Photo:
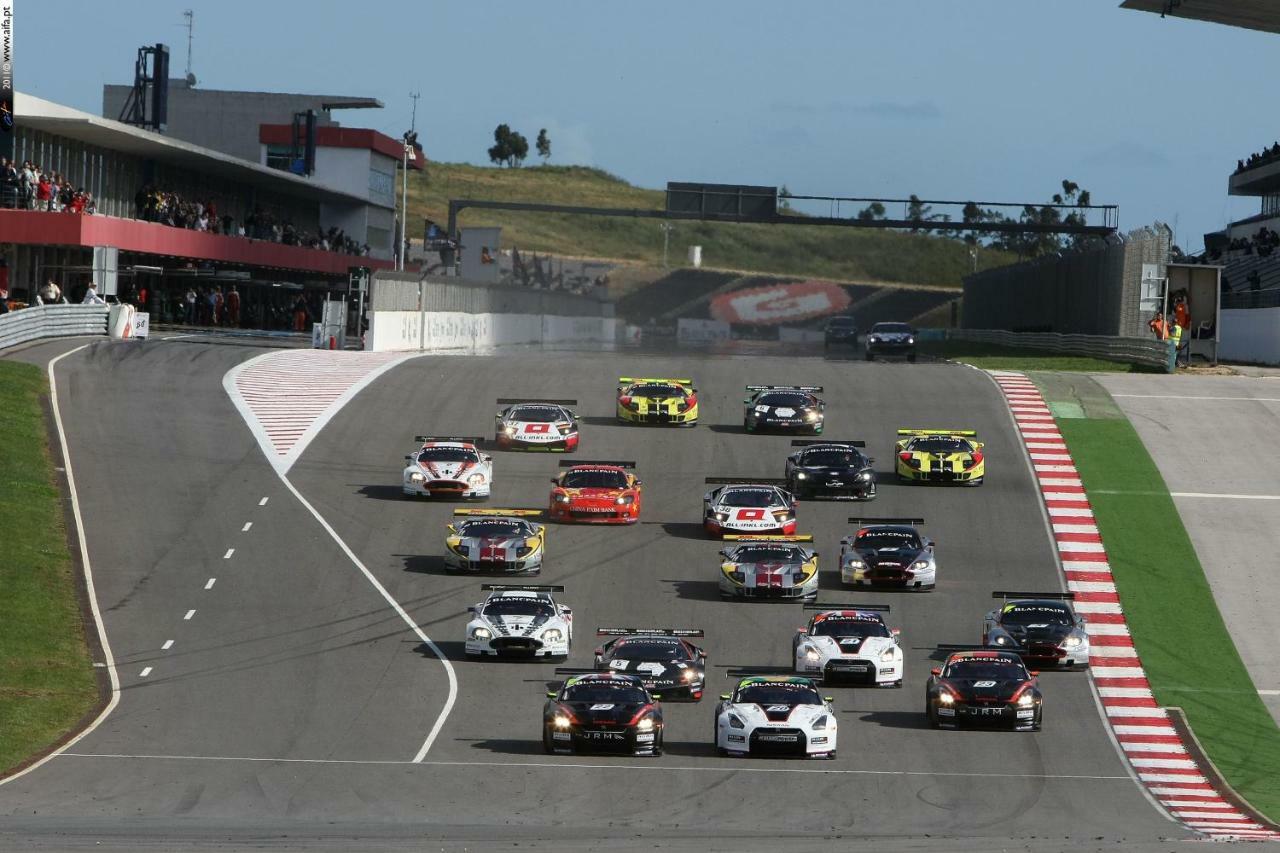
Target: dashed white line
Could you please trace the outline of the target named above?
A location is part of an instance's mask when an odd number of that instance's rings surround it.
[[[1244,500],[1262,500],[1275,501],[1280,500],[1280,495],[1233,494],[1219,493],[1177,492],[1170,492],[1171,496],[1176,497],[1199,498],[1235,499]]]
[[[229,548],[224,555],[223,560],[230,559],[235,552],[235,548]]]
[[[257,506],[264,506],[268,503],[269,497],[263,496]]]
[[[183,618],[185,622],[186,621],[191,620],[197,611],[195,609],[191,609],[191,610],[187,611]]]
[[[242,528],[241,532],[248,532],[251,528],[254,523],[250,521],[245,523]]]
[[[216,582],[216,578],[214,577],[209,578],[204,587],[205,590],[209,590],[213,588],[213,587]]]
[[[149,667],[145,667],[140,671],[139,676],[144,678],[148,676],[152,671],[152,667],[147,666]]]
[[[167,650],[171,648],[174,644],[174,640],[170,639],[165,641],[161,648],[163,650]]]

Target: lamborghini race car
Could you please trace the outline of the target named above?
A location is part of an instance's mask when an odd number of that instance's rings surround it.
[[[703,630],[670,628],[650,629],[622,628],[597,628],[597,636],[613,637],[595,650],[594,665],[597,671],[631,675],[639,678],[644,688],[661,696],[664,701],[680,700],[701,701],[705,679],[706,652],[686,639],[704,637]]]
[[[408,464],[403,472],[403,493],[407,496],[482,498],[490,496],[493,474],[492,457],[477,450],[480,438],[416,436],[415,441],[423,443],[419,450],[404,457]]]
[[[812,618],[807,628],[799,628],[793,642],[793,657],[796,674],[809,676],[829,685],[842,681],[862,685],[886,687],[902,687],[904,673],[904,656],[898,640],[899,630],[887,628],[882,614],[889,612],[889,606],[872,604],[840,605],[815,603],[805,605],[805,609],[820,610]]]
[[[730,533],[750,535],[771,534],[794,535],[796,531],[796,500],[784,487],[786,481],[766,478],[747,479],[737,478],[706,478],[705,483],[718,485],[703,496],[703,523],[705,531],[715,538]]]
[[[837,718],[828,698],[824,698],[810,678],[780,676],[752,676],[741,679],[731,694],[722,694],[716,710],[716,748],[721,755],[787,755],[835,759],[837,747]]]
[[[743,427],[746,432],[758,432],[770,430],[795,432],[800,431],[821,434],[824,424],[825,403],[815,395],[823,392],[822,386],[791,386],[749,385],[745,387],[750,396],[744,399]]]
[[[899,438],[896,444],[896,472],[899,482],[933,482],[960,483],[977,486],[982,484],[985,472],[983,444],[975,440],[976,432],[969,430],[942,430],[900,429],[897,433]]]
[[[793,440],[790,445],[801,448],[788,455],[785,465],[785,477],[790,491],[799,498],[829,497],[836,499],[872,500],[876,497],[876,475],[873,467],[874,461],[860,450],[866,443],[858,441]]]
[[[866,335],[865,359],[872,362],[876,356],[891,355],[905,355],[908,361],[915,362],[917,337],[915,332],[909,324],[898,322],[883,322],[874,324]]]
[[[641,756],[659,756],[662,751],[663,714],[656,696],[650,694],[636,676],[607,673],[590,673],[568,677],[559,690],[548,692],[543,714],[543,746],[548,753],[570,753],[578,751],[623,753]]]
[[[840,574],[842,584],[857,586],[879,586],[924,591],[935,589],[937,568],[934,541],[921,537],[915,526],[925,522],[920,518],[849,518],[849,523],[860,526],[854,534],[841,539]]]
[[[925,712],[931,726],[961,727],[965,726],[1010,728],[1022,731],[1039,731],[1042,721],[1042,699],[1035,672],[1028,672],[1019,654],[1009,651],[961,647],[948,655],[943,665],[932,670],[925,691]]]
[[[445,567],[448,572],[540,573],[543,561],[545,530],[543,525],[530,522],[527,518],[540,516],[542,511],[534,509],[457,509],[453,514],[460,519],[448,526],[445,553]]]
[[[722,560],[718,589],[722,598],[789,600],[811,599],[819,593],[818,554],[813,548],[798,543],[812,543],[812,535],[770,536],[725,535],[722,539],[732,544],[719,552]]]
[[[579,428],[577,415],[567,407],[576,405],[577,400],[543,399],[521,399],[499,398],[496,405],[506,406],[495,415],[495,441],[500,448],[511,450],[517,449],[541,451],[572,452],[577,449],[579,441]]]
[[[634,469],[635,461],[593,461],[575,462],[561,461],[560,467],[566,469],[551,480],[554,485],[550,495],[549,515],[552,520],[563,522],[626,524],[635,523],[639,518],[642,501],[642,482],[628,469]]]
[[[1019,652],[1027,664],[1044,668],[1084,668],[1088,666],[1090,643],[1085,627],[1085,618],[1075,613],[1069,603],[1075,598],[1073,593],[1059,593],[995,591],[992,597],[1004,600],[1002,606],[988,613],[984,619],[982,631],[982,645],[998,648],[1010,648]]]
[[[468,608],[471,616],[466,628],[464,650],[467,656],[500,656],[508,654],[564,658],[570,654],[573,634],[572,609],[555,601],[554,594],[564,591],[564,586],[514,586],[485,584],[480,588],[488,593],[484,601]]]
[[[649,424],[673,424],[683,426],[695,426],[698,418],[697,389],[693,387],[692,379],[641,378],[621,377],[618,381],[616,411],[617,420],[624,423]]]

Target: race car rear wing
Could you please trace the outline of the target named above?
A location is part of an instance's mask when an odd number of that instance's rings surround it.
[[[1050,592],[1037,592],[1015,591],[998,590],[992,592],[992,597],[999,599],[1031,599],[1054,600],[1071,601],[1075,599],[1075,593],[1058,591]]]
[[[884,604],[871,604],[840,602],[815,602],[804,603],[801,609],[810,610],[862,610],[890,613],[890,605]]]
[[[415,442],[427,443],[428,442],[452,442],[467,443],[475,445],[480,444],[485,440],[481,437],[449,436],[429,436],[419,435],[414,438]]]
[[[847,520],[849,524],[861,526],[882,525],[919,525],[925,523],[925,519],[921,518],[903,517],[849,517]]]
[[[751,392],[778,391],[791,391],[809,393],[823,393],[823,386],[778,385],[746,385],[745,390]]]
[[[743,477],[708,477],[703,481],[707,484],[730,485],[749,485],[772,486],[780,486],[784,487],[788,485],[788,480],[781,478],[775,478],[759,477],[755,478]]]
[[[753,535],[747,534],[727,534],[722,537],[723,541],[736,542],[812,542],[814,537],[810,534],[800,534],[790,535],[768,534]]]
[[[625,636],[648,635],[679,637],[689,637],[700,638],[705,636],[705,632],[701,629],[667,628],[621,628],[600,627],[596,628],[596,636]]]
[[[565,591],[564,585],[514,585],[492,584],[481,584],[481,590],[488,592],[514,591],[535,592],[561,593]]]
[[[567,406],[573,406],[579,402],[575,399],[554,399],[532,398],[498,398],[495,404],[502,405],[527,404],[537,404]]]
[[[643,377],[618,377],[618,383],[623,384],[667,383],[680,385],[688,387],[693,385],[693,380],[690,378],[665,378]]]
[[[453,510],[453,516],[510,517],[539,517],[545,512],[541,509],[521,508],[458,508]]]
[[[897,429],[897,435],[902,436],[923,436],[934,435],[945,436],[976,437],[977,434],[976,430],[929,429]]]
[[[629,469],[633,469],[637,466],[635,461],[597,460],[565,460],[563,459],[559,461],[559,467],[564,468],[580,467],[605,466]]]
[[[838,446],[850,446],[860,448],[866,447],[866,442],[862,440],[842,440],[820,439],[797,439],[790,442],[791,446],[796,447],[821,446],[831,445]]]

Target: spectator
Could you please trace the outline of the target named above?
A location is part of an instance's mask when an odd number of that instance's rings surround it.
[[[293,331],[298,332],[305,332],[308,315],[308,310],[306,301],[303,295],[299,294],[293,305]]]
[[[1149,322],[1148,325],[1157,339],[1161,341],[1165,340],[1167,336],[1167,329],[1163,313],[1157,310]]]
[[[63,294],[61,288],[51,279],[37,291],[37,303],[42,305],[47,304],[66,303],[66,299]]]
[[[81,304],[98,305],[104,305],[107,303],[97,294],[96,284],[90,280]]]
[[[196,292],[193,288],[189,288],[184,297],[184,321],[186,325],[195,325],[197,306],[197,296]]]
[[[239,327],[240,323],[240,296],[234,283],[226,295],[226,301],[229,325],[233,327]]]

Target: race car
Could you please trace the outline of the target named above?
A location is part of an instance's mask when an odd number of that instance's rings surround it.
[[[733,544],[719,551],[722,561],[719,582],[719,591],[722,598],[789,600],[811,599],[818,594],[819,575],[816,550],[799,543],[812,543],[812,535],[724,535],[723,540]]]
[[[858,331],[855,318],[851,316],[836,316],[829,319],[824,328],[824,348],[828,349],[839,346],[857,347]]]
[[[492,457],[479,451],[476,447],[483,439],[470,437],[445,437],[417,436],[414,440],[423,444],[419,450],[404,457],[408,463],[403,472],[403,494],[407,496],[485,498],[490,495],[493,477]]]
[[[865,352],[867,361],[873,361],[877,355],[905,355],[909,362],[916,362],[916,333],[909,324],[898,322],[883,322],[874,324],[867,334]]]
[[[671,628],[643,629],[642,628],[597,628],[597,637],[615,637],[595,649],[594,664],[596,670],[639,677],[644,688],[660,695],[664,701],[680,700],[701,701],[705,680],[706,652],[687,639],[704,637],[703,630]]]
[[[976,441],[976,432],[971,430],[899,429],[896,447],[896,474],[899,481],[907,483],[922,482],[958,483],[979,486],[983,483],[985,469],[983,443]]]
[[[745,390],[750,394],[744,400],[743,426],[746,432],[759,432],[768,430],[785,431],[806,431],[816,435],[822,432],[825,414],[825,403],[815,395],[823,392],[822,386],[792,386],[748,385]]]
[[[577,404],[577,400],[499,398],[496,404],[506,406],[495,415],[495,439],[497,446],[503,449],[563,452],[574,452],[580,443],[578,417],[569,407]]]
[[[560,467],[566,469],[550,481],[555,485],[550,494],[549,515],[551,519],[560,522],[623,524],[635,523],[639,519],[642,501],[642,481],[629,471],[635,467],[634,461],[591,461],[575,462],[561,461]]]
[[[1037,673],[1028,671],[1019,655],[1011,651],[940,646],[944,650],[952,649],[941,668],[934,668],[926,685],[924,710],[932,727],[998,727],[1024,731],[1035,731],[1041,728],[1043,698],[1038,688]]]
[[[866,444],[861,441],[793,440],[791,446],[802,448],[793,452],[786,458],[785,475],[789,490],[800,500],[822,497],[851,500],[870,500],[876,497],[877,490],[873,459],[865,455],[861,450]]]
[[[622,377],[618,379],[616,410],[616,416],[619,422],[641,424],[672,424],[691,427],[696,425],[698,414],[697,389],[693,387],[693,379],[636,378]]]
[[[937,568],[934,541],[920,536],[915,526],[925,523],[923,518],[850,518],[848,523],[858,525],[857,532],[840,540],[840,579],[843,584],[854,586],[872,586],[927,591],[935,589]]]
[[[902,687],[904,673],[904,656],[898,640],[899,630],[887,627],[882,614],[889,612],[889,605],[866,604],[848,605],[814,603],[805,605],[805,609],[820,611],[812,617],[807,628],[799,628],[793,642],[794,667],[797,674],[810,676],[828,685],[840,682],[883,687]]]
[[[456,509],[453,514],[459,519],[448,526],[446,539],[445,566],[447,572],[494,572],[538,574],[543,564],[545,527],[525,519],[542,515],[541,509]]]
[[[649,693],[636,676],[607,673],[590,673],[568,677],[558,691],[548,691],[543,714],[543,745],[547,753],[604,752],[631,754],[639,756],[658,756],[662,753],[663,714],[656,696]]]
[[[488,594],[484,601],[468,608],[471,617],[466,627],[464,650],[468,657],[515,655],[538,657],[566,658],[570,653],[573,635],[573,616],[571,608],[558,603],[553,595],[564,591],[564,586],[518,586],[485,584],[480,588]]]
[[[769,534],[794,535],[796,531],[796,502],[794,496],[784,488],[786,480],[763,478],[748,479],[711,477],[704,482],[718,486],[703,496],[703,525],[707,533],[714,537],[720,537],[727,533],[754,535]]]
[[[1073,593],[994,591],[991,596],[1003,600],[1003,605],[985,615],[982,630],[982,645],[1014,649],[1020,653],[1025,662],[1043,668],[1087,668],[1091,644],[1085,628],[1085,618],[1075,613],[1069,603],[1075,598]]]
[[[744,755],[763,754],[835,759],[837,749],[837,719],[829,697],[824,698],[810,678],[782,676],[750,676],[741,679],[731,694],[722,694],[716,709],[715,740],[720,755]]]

